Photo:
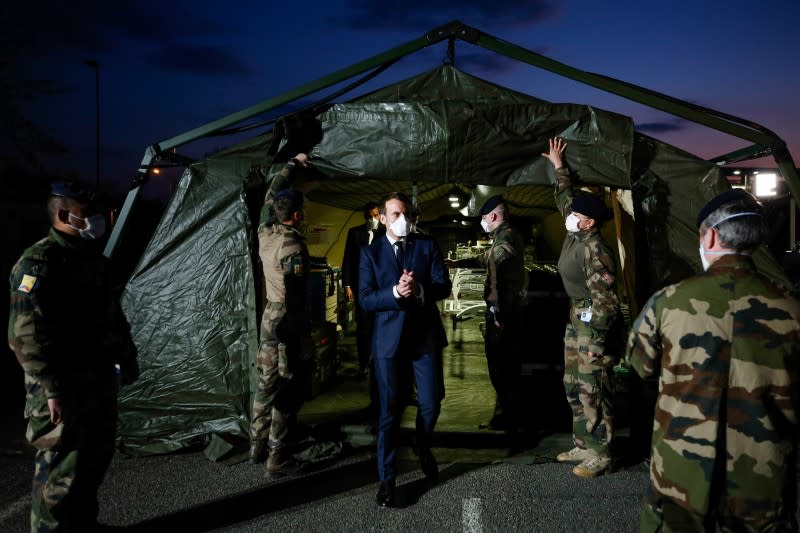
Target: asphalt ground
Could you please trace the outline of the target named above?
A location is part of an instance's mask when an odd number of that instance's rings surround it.
[[[298,418],[317,441],[336,442],[342,451],[326,460],[307,464],[300,472],[280,478],[269,477],[263,466],[245,462],[247,443],[241,440],[223,462],[212,462],[198,449],[167,455],[134,458],[116,454],[99,493],[101,523],[119,531],[182,531],[276,532],[445,531],[482,532],[637,531],[642,496],[649,480],[636,435],[642,436],[632,409],[643,400],[642,391],[621,391],[615,472],[589,481],[571,474],[571,465],[555,463],[555,455],[570,448],[569,417],[557,369],[527,363],[523,383],[527,412],[521,440],[512,445],[502,432],[479,428],[492,414],[494,401],[477,324],[468,320],[449,330],[451,344],[445,352],[444,365],[447,392],[433,445],[441,469],[437,481],[425,480],[411,447],[415,409],[408,407],[403,418],[396,508],[379,508],[374,504],[377,487],[373,429],[366,411],[368,382],[359,378],[350,335],[341,339],[339,373],[323,392],[305,404]],[[28,532],[33,451],[25,441],[21,397],[14,396],[0,413],[0,532]]]
[[[277,479],[266,475],[263,465],[214,463],[198,452],[129,459],[117,453],[100,492],[100,522],[125,531],[228,531],[233,532],[298,531],[635,531],[641,495],[648,481],[641,464],[590,481],[572,475],[569,465],[553,463],[552,453],[570,440],[567,435],[550,435],[530,449],[509,458],[504,448],[433,448],[441,467],[438,481],[425,480],[410,449],[401,453],[397,508],[386,509],[375,506],[376,481],[374,454],[367,448],[355,449],[331,462],[306,472]],[[33,455],[27,452],[0,458],[6,482],[0,492],[0,531],[28,531],[29,489]],[[469,435],[463,435],[458,439],[469,446]]]

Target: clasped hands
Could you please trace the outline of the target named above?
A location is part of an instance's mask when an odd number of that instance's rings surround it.
[[[419,287],[417,282],[414,277],[414,272],[404,269],[396,288],[398,294],[403,298],[407,298],[413,296],[417,296],[419,293]]]

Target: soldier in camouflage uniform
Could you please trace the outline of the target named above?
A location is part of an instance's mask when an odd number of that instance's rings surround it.
[[[628,361],[641,376],[659,375],[659,392],[655,411],[649,485],[641,520],[641,531],[714,531],[717,525],[722,531],[796,531],[796,454],[798,391],[798,369],[800,365],[800,303],[757,271],[749,254],[760,245],[764,229],[760,204],[744,190],[734,189],[716,196],[698,215],[700,253],[706,272],[657,291],[648,301],[633,325],[628,344]]]
[[[273,195],[269,192],[265,209],[273,209],[275,222],[259,226],[259,253],[263,267],[267,302],[262,316],[260,347],[257,356],[258,385],[254,397],[250,431],[251,441],[251,461],[262,462],[268,449],[267,470],[274,474],[291,471],[295,466],[290,456],[287,439],[294,424],[296,415],[303,401],[305,379],[310,373],[313,362],[313,346],[310,329],[309,294],[309,257],[305,241],[298,228],[303,219],[303,193],[286,187]],[[306,154],[297,154],[278,179],[285,180],[295,166],[307,166]]]
[[[100,237],[105,226],[102,214],[95,215],[85,191],[68,184],[55,184],[47,203],[52,225],[48,235],[25,251],[12,269],[10,280],[11,295],[8,333],[9,343],[24,371],[26,395],[25,416],[28,421],[26,439],[37,449],[32,493],[31,532],[70,531],[83,532],[95,530],[98,511],[97,492],[113,455],[116,432],[118,379],[127,384],[137,378],[136,350],[132,342],[129,328],[112,288],[110,264],[93,240]]]
[[[519,232],[510,225],[507,205],[502,196],[493,196],[486,201],[480,210],[482,229],[491,235],[491,246],[483,255],[446,261],[448,266],[465,268],[476,267],[487,269],[484,292],[486,307],[485,351],[490,378],[497,397],[495,414],[489,424],[491,429],[503,429],[512,434],[516,433],[520,422],[520,382],[521,364],[520,355],[522,320],[522,300],[527,279],[524,263],[524,242]]]
[[[583,477],[594,477],[607,471],[611,465],[611,447],[613,440],[613,418],[614,396],[613,366],[617,355],[610,352],[608,344],[609,333],[619,313],[616,291],[616,268],[613,254],[600,235],[598,225],[609,216],[602,199],[592,194],[575,194],[568,169],[563,164],[562,155],[567,145],[561,138],[550,139],[550,152],[542,155],[554,164],[556,179],[555,196],[556,204],[563,217],[568,232],[563,245],[558,264],[558,269],[571,303],[564,341],[565,348],[565,368],[564,383],[568,402],[573,412],[573,449],[558,455],[557,460],[563,462],[580,462],[573,469],[574,474]]]

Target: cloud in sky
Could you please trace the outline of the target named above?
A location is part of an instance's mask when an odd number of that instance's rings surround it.
[[[476,71],[486,75],[498,75],[508,73],[515,69],[520,67],[529,68],[526,64],[509,57],[489,51],[481,52],[460,54],[456,53],[455,62],[458,67],[468,71]],[[541,54],[545,53],[544,49],[533,50]]]
[[[148,55],[148,61],[154,65],[159,66],[170,71],[176,71],[201,75],[217,75],[245,77],[252,73],[251,69],[239,59],[237,55],[222,47],[183,45],[169,43],[160,47]]]
[[[686,129],[689,124],[686,120],[679,118],[669,120],[635,124],[638,131],[654,134],[661,134],[681,131]]]
[[[350,13],[345,16],[334,16],[333,21],[350,29],[359,30],[389,29],[394,30],[418,30],[423,27],[431,29],[438,24],[443,24],[452,20],[460,20],[487,28],[526,26],[539,23],[559,14],[559,7],[554,2],[547,0],[508,0],[501,2],[494,0],[463,0],[455,4],[449,0],[386,0],[382,2],[376,2],[372,0],[351,0]]]
[[[150,64],[180,72],[205,75],[245,76],[251,73],[251,69],[237,58],[237,54],[223,44],[209,45],[210,41],[219,42],[216,38],[231,33],[230,29],[210,16],[192,10],[189,4],[185,10],[177,4],[151,5],[147,2],[109,2],[93,0],[73,3],[49,2],[46,9],[32,3],[15,3],[8,7],[10,18],[14,23],[0,39],[0,58],[25,61],[56,54],[58,50],[71,54],[78,52],[90,57],[128,49],[135,43],[147,51],[143,56]],[[200,37],[202,44],[192,44]]]

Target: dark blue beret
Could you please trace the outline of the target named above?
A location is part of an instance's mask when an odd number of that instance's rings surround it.
[[[482,216],[488,214],[494,210],[498,205],[506,203],[501,195],[496,195],[489,198],[483,205],[479,211],[479,214]]]
[[[83,203],[88,203],[89,199],[89,191],[84,187],[82,187],[73,182],[56,182],[51,184],[50,192],[50,196],[64,197],[77,200]]]
[[[572,211],[601,222],[609,218],[610,213],[603,201],[599,196],[592,194],[578,194],[573,200],[571,208]]]
[[[281,190],[276,193],[273,198],[273,201],[277,202],[278,200],[285,199],[289,199],[292,207],[297,207],[302,206],[304,201],[303,194],[301,191],[289,187]]]
[[[747,203],[752,203],[753,209],[760,209],[758,202],[754,197],[743,189],[739,188],[732,188],[732,189],[719,194],[707,203],[700,211],[697,218],[697,227],[699,228],[703,221],[716,210],[727,204],[739,201],[743,201]]]

